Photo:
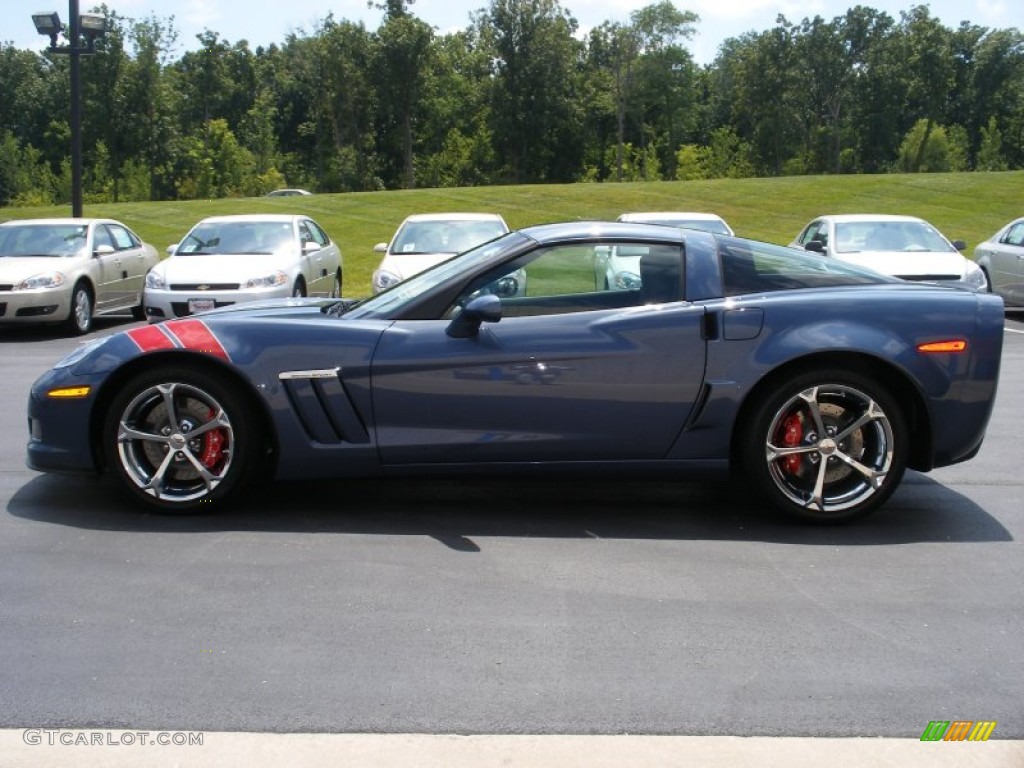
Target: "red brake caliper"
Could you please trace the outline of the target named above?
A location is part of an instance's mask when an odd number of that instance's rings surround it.
[[[212,469],[220,462],[223,457],[223,449],[226,438],[222,429],[214,429],[207,432],[204,436],[202,450],[200,457],[201,463],[206,467]],[[210,410],[208,416],[208,420],[212,420],[216,415],[215,411]]]
[[[782,437],[781,442],[784,447],[795,447],[801,444],[803,436],[802,420],[799,413],[793,413],[785,418],[782,427]],[[793,454],[782,458],[782,464],[789,473],[797,474],[801,467],[802,459],[801,455]]]

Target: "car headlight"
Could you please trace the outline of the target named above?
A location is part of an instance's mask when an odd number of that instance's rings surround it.
[[[258,288],[273,287],[287,284],[288,280],[287,274],[281,271],[277,271],[269,275],[249,279],[243,283],[243,288]]]
[[[151,270],[145,277],[145,288],[152,289],[161,290],[166,288],[167,283],[163,276]]]
[[[105,343],[112,337],[102,337],[81,343],[77,348],[53,365],[54,369],[66,368],[77,363],[86,357],[92,350]]]
[[[395,274],[384,270],[377,270],[373,275],[373,287],[376,292],[380,292],[402,281],[402,278]]]
[[[640,276],[634,273],[622,271],[624,272],[619,272],[614,275],[613,285],[616,290],[635,290],[641,288],[641,280]]]
[[[988,288],[984,271],[974,262],[967,260],[963,281],[965,285],[975,291],[984,290]]]
[[[32,276],[13,285],[12,290],[16,291],[27,290],[50,289],[59,287],[64,284],[66,279],[63,273],[59,272],[52,272]]]

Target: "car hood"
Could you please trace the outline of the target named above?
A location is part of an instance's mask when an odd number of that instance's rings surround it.
[[[287,271],[291,266],[291,258],[279,254],[219,254],[215,255],[189,255],[173,256],[161,262],[155,269],[160,274],[169,282],[186,282],[190,283],[213,282],[241,282],[248,279],[267,275],[277,270]]]
[[[457,254],[451,253],[434,253],[430,254],[390,254],[385,257],[378,269],[389,272],[404,280],[437,264],[452,258]]]
[[[873,252],[840,254],[836,257],[845,262],[865,267],[888,275],[900,277],[944,277],[961,279],[965,272],[965,258],[959,252]]]
[[[58,256],[50,257],[0,257],[0,283],[13,283],[38,274],[56,271],[66,271],[74,268],[78,261],[78,257],[62,257]]]

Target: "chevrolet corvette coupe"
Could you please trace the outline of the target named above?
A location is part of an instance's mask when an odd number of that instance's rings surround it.
[[[253,303],[127,330],[81,346],[33,384],[29,405],[28,465],[40,471],[110,471],[133,497],[167,511],[215,508],[269,476],[287,479],[426,473],[612,474],[707,479],[735,474],[782,510],[805,520],[830,523],[859,518],[878,508],[893,493],[907,467],[922,471],[971,459],[982,443],[996,391],[1003,334],[1003,304],[996,295],[904,281],[812,253],[706,232],[630,223],[576,222],[529,227],[479,246],[368,299],[284,299]],[[614,246],[640,253],[638,286],[625,291],[594,286],[594,258]],[[526,292],[511,290],[507,282],[528,275]]]

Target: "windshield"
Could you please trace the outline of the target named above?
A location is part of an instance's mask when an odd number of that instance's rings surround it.
[[[455,276],[462,272],[470,272],[478,265],[488,261],[499,251],[512,249],[518,244],[533,242],[521,234],[512,231],[504,236],[470,250],[453,259],[448,260],[428,269],[361,303],[345,315],[350,318],[374,316],[384,316],[395,311],[408,301]]]
[[[390,250],[392,254],[401,255],[444,253],[460,253],[504,234],[507,230],[503,222],[496,220],[453,220],[408,221],[400,229]]]
[[[926,223],[917,221],[862,221],[836,223],[834,248],[836,253],[880,252],[956,252],[950,243],[936,230]]]
[[[79,254],[86,244],[88,225],[77,223],[66,224],[21,224],[0,226],[0,257],[67,257]]]
[[[268,255],[288,249],[293,243],[293,227],[290,221],[273,222],[245,221],[243,222],[203,222],[194,227],[176,249],[174,255],[246,254],[251,255]]]

